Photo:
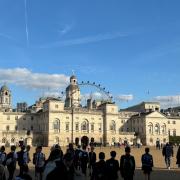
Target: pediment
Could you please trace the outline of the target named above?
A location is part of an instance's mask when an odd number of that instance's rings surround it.
[[[157,111],[151,113],[147,115],[146,116],[146,117],[151,118],[167,118],[165,115]]]

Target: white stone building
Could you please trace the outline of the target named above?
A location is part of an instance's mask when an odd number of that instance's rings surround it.
[[[18,144],[20,140],[28,144],[36,145],[40,144],[44,146],[51,146],[54,144],[58,143],[62,146],[66,145],[71,142],[78,143],[86,143],[92,141],[106,145],[115,143],[123,143],[127,142],[131,145],[136,139],[135,134],[140,138],[142,143],[148,145],[155,145],[157,139],[164,143],[169,141],[169,135],[180,135],[180,119],[177,117],[166,116],[160,113],[160,107],[159,103],[148,102],[144,102],[139,105],[128,108],[125,110],[119,110],[116,104],[109,102],[94,103],[89,99],[86,107],[81,107],[80,90],[77,82],[77,78],[75,76],[71,76],[69,85],[66,89],[66,98],[64,102],[58,98],[40,98],[34,105],[30,106],[26,112],[16,112],[12,110],[11,101],[11,92],[5,84],[0,91],[0,145],[5,145]]]

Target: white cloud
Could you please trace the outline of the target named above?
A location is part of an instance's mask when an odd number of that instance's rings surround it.
[[[134,99],[132,98],[134,98],[132,94],[127,94],[129,95],[118,95],[116,98],[117,100],[122,101],[130,101]]]
[[[0,83],[4,83],[4,82],[12,84],[17,84],[15,85],[23,86],[27,88],[36,89],[58,89],[66,87],[69,81],[69,77],[64,75],[65,74],[55,74],[39,73],[35,73],[26,68],[14,68],[12,69],[0,69]]]
[[[152,99],[155,101],[156,101],[160,102],[161,108],[167,108],[171,107],[180,106],[180,95],[171,95],[169,96],[157,96]]]
[[[99,42],[101,41],[114,39],[122,37],[126,37],[128,36],[127,34],[119,33],[120,32],[116,32],[114,33],[98,34],[94,36],[90,36],[84,37],[73,39],[61,41],[59,41],[49,44],[41,46],[41,48],[45,48],[58,47],[70,46],[84,44]]]
[[[52,91],[54,92],[45,92],[44,95],[46,97],[61,97],[62,96],[60,92]]]

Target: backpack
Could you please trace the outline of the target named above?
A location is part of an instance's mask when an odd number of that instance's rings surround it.
[[[88,161],[88,157],[89,159],[88,154],[86,151],[83,151],[81,155],[81,160],[83,163],[87,163]]]
[[[134,170],[134,163],[132,157],[132,156],[127,157],[126,155],[124,158],[123,165],[123,169],[124,173],[132,173]]]
[[[17,153],[17,157],[18,165],[21,166],[24,164],[24,151],[20,151],[18,152]]]
[[[152,156],[148,154],[144,154],[142,157],[142,166],[151,167],[152,167],[153,163],[153,161]]]

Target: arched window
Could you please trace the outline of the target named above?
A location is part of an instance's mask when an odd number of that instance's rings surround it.
[[[53,126],[54,132],[60,132],[60,120],[56,119],[53,123]]]
[[[15,138],[12,138],[11,141],[11,143],[15,143]]]
[[[160,134],[160,127],[158,123],[157,123],[154,128],[154,130],[156,134]]]
[[[163,124],[162,127],[162,134],[166,134],[166,124]]]
[[[81,130],[84,131],[88,131],[89,127],[88,129],[89,125],[87,120],[86,120],[82,122],[81,126]]]
[[[149,134],[153,134],[153,124],[151,123],[150,122],[148,126],[149,132]]]
[[[6,126],[6,131],[9,131],[10,127],[9,129],[9,125]]]
[[[3,138],[2,141],[2,143],[6,143],[6,138]]]
[[[116,125],[115,121],[111,121],[110,128],[111,131],[115,132],[116,130]]]

